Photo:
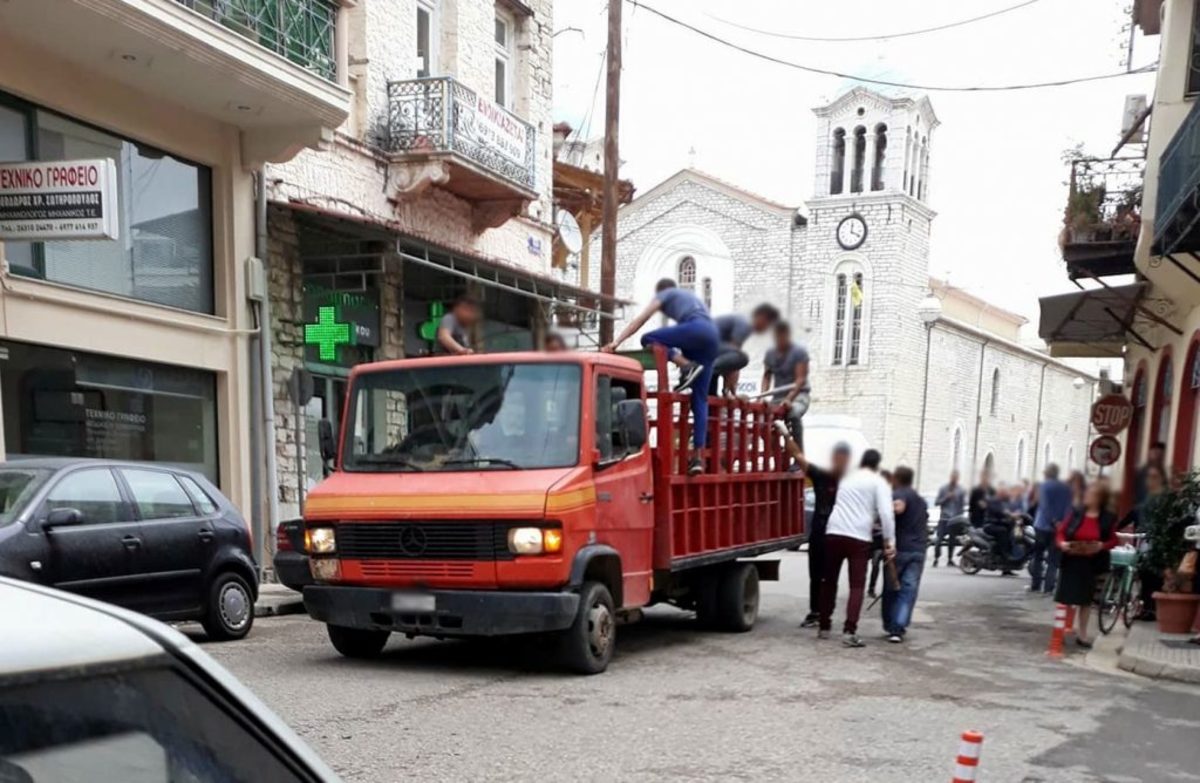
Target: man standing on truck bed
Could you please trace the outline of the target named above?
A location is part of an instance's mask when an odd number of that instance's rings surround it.
[[[778,321],[774,327],[775,346],[768,350],[764,358],[764,373],[761,384],[761,390],[764,394],[772,388],[792,386],[787,392],[778,392],[772,399],[787,420],[792,436],[803,450],[802,418],[809,408],[811,391],[808,379],[809,355],[805,348],[792,342],[790,325],[785,321]]]
[[[674,280],[665,277],[656,284],[656,297],[625,328],[613,342],[600,349],[611,354],[630,336],[638,331],[659,310],[676,324],[646,332],[641,341],[644,348],[656,344],[667,346],[671,360],[681,367],[681,381],[676,390],[691,388],[692,407],[694,416],[693,437],[694,449],[689,460],[688,475],[694,476],[704,472],[700,454],[706,444],[708,415],[708,392],[719,344],[719,334],[705,305],[693,292],[678,288]]]
[[[724,394],[731,397],[736,396],[740,371],[749,364],[749,357],[743,347],[747,339],[753,334],[762,334],[779,322],[780,314],[777,308],[768,303],[762,303],[755,308],[749,318],[740,314],[731,314],[719,316],[714,320],[719,336],[719,348],[714,364],[713,377],[709,389],[710,395],[717,395],[718,380],[723,381]]]
[[[867,565],[870,555],[873,523],[877,517],[881,522],[885,555],[889,560],[895,557],[895,524],[891,487],[878,473],[881,457],[877,450],[869,449],[862,456],[859,469],[848,475],[839,483],[836,502],[826,529],[824,578],[821,588],[820,625],[819,638],[829,638],[842,562],[848,561],[850,589],[843,632],[843,645],[856,648],[865,646],[857,634],[857,625],[862,606]]]
[[[801,623],[802,628],[816,627],[819,623],[821,594],[824,576],[826,526],[835,503],[839,483],[847,470],[852,449],[847,442],[838,442],[833,448],[830,467],[827,471],[809,463],[802,453],[796,457],[797,465],[801,468],[812,485],[814,494],[814,506],[812,518],[807,520],[809,528],[807,544],[808,550],[809,592],[810,611]]]

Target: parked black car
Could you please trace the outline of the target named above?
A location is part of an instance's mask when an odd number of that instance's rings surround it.
[[[302,519],[293,519],[280,522],[276,531],[276,544],[273,562],[276,579],[285,586],[302,593],[304,586],[314,583],[311,573],[305,542],[305,527]]]
[[[184,470],[152,464],[72,459],[36,459],[0,463],[0,575],[47,585],[125,607],[165,620],[199,620],[211,638],[224,640],[244,637],[252,626],[259,583],[246,523],[229,501],[203,476]]]

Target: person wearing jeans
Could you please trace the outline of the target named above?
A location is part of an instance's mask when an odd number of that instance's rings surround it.
[[[1029,570],[1031,575],[1030,592],[1054,593],[1056,587],[1060,556],[1055,540],[1057,526],[1066,518],[1072,507],[1073,498],[1071,488],[1059,479],[1059,467],[1052,462],[1044,468],[1044,480],[1039,488],[1039,504],[1034,522],[1035,542]]]
[[[959,470],[952,470],[949,479],[949,483],[940,488],[934,504],[940,508],[940,516],[937,524],[933,566],[937,567],[940,559],[943,543],[948,546],[947,565],[954,566],[954,555],[955,543],[951,530],[951,522],[962,513],[966,505],[966,494],[959,482]]]
[[[843,631],[843,646],[856,648],[865,646],[856,633],[861,610],[874,520],[878,517],[882,525],[885,555],[889,560],[895,555],[895,524],[890,487],[878,473],[881,457],[878,451],[869,448],[862,456],[859,469],[844,478],[839,484],[835,506],[828,523],[825,544],[825,562],[819,623],[819,638],[825,639],[830,637],[837,588],[843,563],[848,562],[850,588]]]
[[[911,468],[900,466],[894,472],[895,488],[893,493],[896,533],[896,547],[895,564],[898,588],[885,579],[882,601],[882,621],[889,642],[898,643],[903,641],[916,602],[926,554],[928,509],[926,503],[913,488],[914,474]]]
[[[682,381],[677,389],[691,388],[693,420],[693,448],[687,472],[690,477],[703,473],[702,452],[707,443],[708,427],[708,391],[719,346],[719,334],[705,305],[693,292],[678,288],[674,280],[665,277],[657,283],[655,298],[625,328],[613,342],[602,347],[602,351],[612,353],[627,339],[634,334],[656,313],[660,311],[676,323],[645,333],[641,341],[644,348],[656,344],[666,346],[670,360],[680,366]]]

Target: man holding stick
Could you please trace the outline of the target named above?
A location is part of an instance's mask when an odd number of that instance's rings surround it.
[[[893,503],[895,518],[896,552],[894,562],[895,575],[890,574],[883,592],[882,615],[884,629],[890,643],[902,643],[915,605],[926,554],[928,514],[927,504],[913,488],[914,471],[906,466],[898,466],[894,473]]]

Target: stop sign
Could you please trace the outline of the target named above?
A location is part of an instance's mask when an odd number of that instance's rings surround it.
[[[1106,435],[1114,435],[1118,434],[1128,427],[1132,419],[1134,409],[1132,404],[1127,398],[1120,394],[1111,394],[1103,396],[1093,404],[1091,411],[1091,424],[1100,433]]]
[[[1094,463],[1102,467],[1112,465],[1121,457],[1121,443],[1114,437],[1107,435],[1103,435],[1094,440],[1089,446],[1089,455]]]

